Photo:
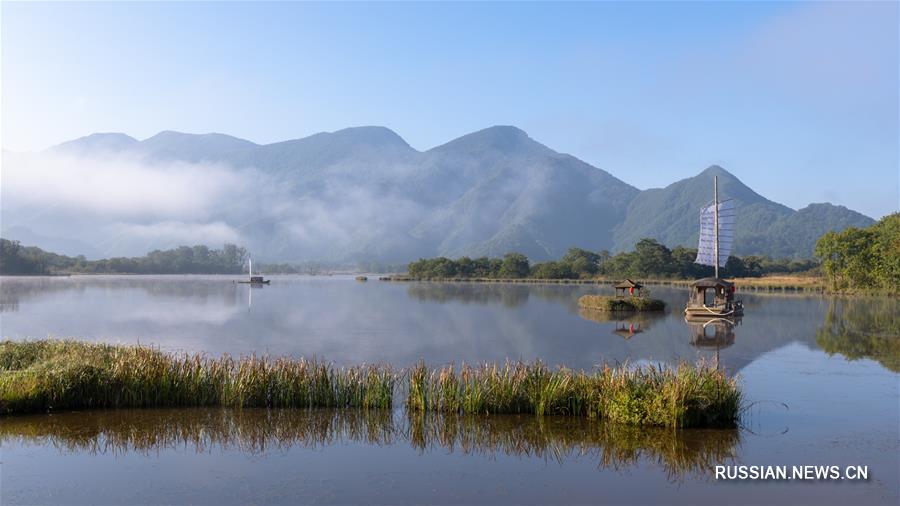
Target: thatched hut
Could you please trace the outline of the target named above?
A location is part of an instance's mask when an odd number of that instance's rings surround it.
[[[641,296],[643,285],[630,279],[626,279],[614,285],[616,297],[637,296]]]

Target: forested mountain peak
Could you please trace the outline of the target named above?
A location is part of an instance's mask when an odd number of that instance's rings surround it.
[[[616,177],[573,156],[554,151],[515,126],[497,125],[464,135],[426,151],[417,151],[395,132],[383,126],[359,126],[263,145],[220,133],[198,134],[164,131],[140,142],[124,134],[95,134],[51,148],[54,153],[75,153],[82,157],[113,152],[161,163],[168,161],[199,163],[214,162],[216,167],[241,172],[233,181],[252,181],[253,193],[237,188],[202,214],[212,225],[191,225],[200,230],[213,230],[251,248],[261,259],[282,260],[352,259],[403,262],[422,256],[495,256],[517,250],[536,260],[558,257],[573,245],[593,250],[629,251],[641,238],[653,238],[670,247],[697,245],[699,209],[712,200],[712,177],[718,177],[719,199],[734,199],[736,206],[735,253],[809,258],[815,238],[827,231],[871,224],[871,219],[841,206],[814,204],[798,211],[764,198],[720,165],[712,165],[695,175],[659,188],[640,191]],[[148,246],[146,238],[132,248],[126,240],[97,237],[96,242],[114,244],[119,248],[106,254],[142,254]],[[28,222],[28,227],[44,237],[61,228],[49,213],[40,217],[46,224]],[[177,244],[174,238],[160,237],[150,247],[166,248]],[[8,227],[16,225],[16,213],[6,213]],[[173,230],[177,223],[168,222],[158,230]],[[135,229],[147,230],[146,219]]]

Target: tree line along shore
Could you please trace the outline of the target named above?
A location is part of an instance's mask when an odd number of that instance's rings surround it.
[[[729,257],[720,275],[734,280],[739,287],[763,290],[805,290],[847,293],[897,294],[900,289],[900,213],[894,213],[865,228],[850,227],[840,232],[828,232],[817,240],[814,259],[776,259],[755,255]],[[594,252],[572,247],[560,260],[533,262],[520,253],[511,252],[500,258],[441,257],[417,260],[408,264],[406,273],[382,278],[396,281],[437,280],[500,282],[568,282],[602,283],[625,278],[640,278],[644,283],[677,284],[714,274],[711,267],[695,264],[696,249],[680,246],[671,249],[653,239],[641,239],[632,251],[613,254],[607,251]],[[244,248],[231,244],[215,250],[201,245],[154,251],[142,257],[90,260],[47,252],[35,247],[22,246],[18,242],[0,239],[0,275],[98,274],[241,274],[248,254]],[[317,272],[317,264],[261,264],[258,272],[267,274]],[[381,270],[379,265],[371,263],[357,267],[368,272]]]
[[[817,258],[804,260],[776,259],[760,256],[730,256],[719,275],[734,279],[739,287],[764,290],[807,290],[840,293],[866,293],[897,294],[900,289],[900,213],[895,213],[866,228],[849,228],[841,232],[828,232],[817,241],[815,252]],[[712,267],[695,264],[696,249],[681,246],[671,249],[652,239],[643,239],[637,243],[634,250],[613,255],[606,251],[594,252],[572,247],[559,261],[533,263],[523,254],[510,253],[501,258],[435,258],[418,260],[409,264],[407,274],[383,278],[396,281],[412,280],[592,283],[604,283],[625,278],[639,278],[645,283],[684,285],[695,279],[714,275]]]

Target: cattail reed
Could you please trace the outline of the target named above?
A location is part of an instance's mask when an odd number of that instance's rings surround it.
[[[70,341],[45,340],[29,342],[0,342],[0,412],[8,413],[71,408],[110,408],[178,406],[280,407],[343,407],[388,409],[392,407],[394,386],[397,376],[388,366],[361,366],[337,368],[331,363],[307,359],[273,358],[252,356],[238,359],[226,356],[216,360],[199,354],[174,355],[144,346],[118,346]]]
[[[741,405],[741,395],[736,381],[720,370],[702,363],[695,366],[681,362],[675,369],[650,366],[634,368],[624,367],[603,367],[592,372],[576,371],[564,368],[551,369],[539,361],[534,363],[508,362],[502,367],[492,364],[476,366],[462,365],[457,372],[452,365],[430,370],[421,363],[408,373],[410,395],[406,406],[411,410],[466,414],[523,414],[580,416],[630,424],[675,427],[733,426],[737,421]]]
[[[705,427],[734,426],[741,410],[741,393],[736,381],[721,370],[702,363],[695,365],[682,363],[675,367],[603,367],[590,372],[548,367],[541,362],[446,366],[432,369],[421,363],[401,373],[381,364],[337,368],[332,363],[311,359],[225,356],[215,359],[199,354],[168,354],[149,347],[97,344],[57,340],[43,340],[26,342],[0,341],[0,415],[63,409],[201,406],[288,408],[341,408],[392,409],[398,379],[407,378],[406,409],[415,412],[437,412],[459,414],[519,414],[577,416],[630,424],[672,427]]]

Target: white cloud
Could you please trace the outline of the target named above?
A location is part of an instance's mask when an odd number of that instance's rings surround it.
[[[233,243],[240,241],[240,235],[237,230],[225,223],[220,221],[208,223],[195,223],[180,221],[166,221],[148,224],[118,223],[112,226],[113,233],[119,235],[135,239],[145,240],[151,243],[164,245],[169,244],[201,244],[216,245],[228,242]]]
[[[113,155],[75,156],[47,152],[35,154],[5,153],[2,180],[2,206],[3,230],[21,227],[55,239],[77,239],[80,244],[89,244],[101,256],[134,256],[181,245],[236,243],[249,248],[263,258],[333,258],[364,244],[376,249],[386,247],[379,238],[409,229],[424,214],[420,204],[391,194],[369,181],[350,178],[324,184],[297,183],[251,169],[238,169],[225,165],[150,161],[134,156]],[[85,253],[79,247],[55,251],[71,255]],[[54,249],[39,242],[33,245]]]
[[[240,189],[240,178],[236,172],[220,166],[178,162],[153,164],[134,157],[123,156],[83,157],[48,154],[22,154],[4,153],[2,179],[5,205],[26,205],[33,208],[44,206],[81,213],[91,213],[110,218],[202,219]]]
[[[226,242],[242,243],[242,235],[223,218],[244,196],[244,173],[226,166],[177,162],[152,162],[137,157],[109,154],[87,157],[44,152],[23,154],[3,152],[2,207],[3,229],[20,226],[58,238],[77,239],[92,246],[104,256],[141,255],[151,249],[196,244],[220,245]],[[77,254],[83,251],[59,251],[68,254]]]

